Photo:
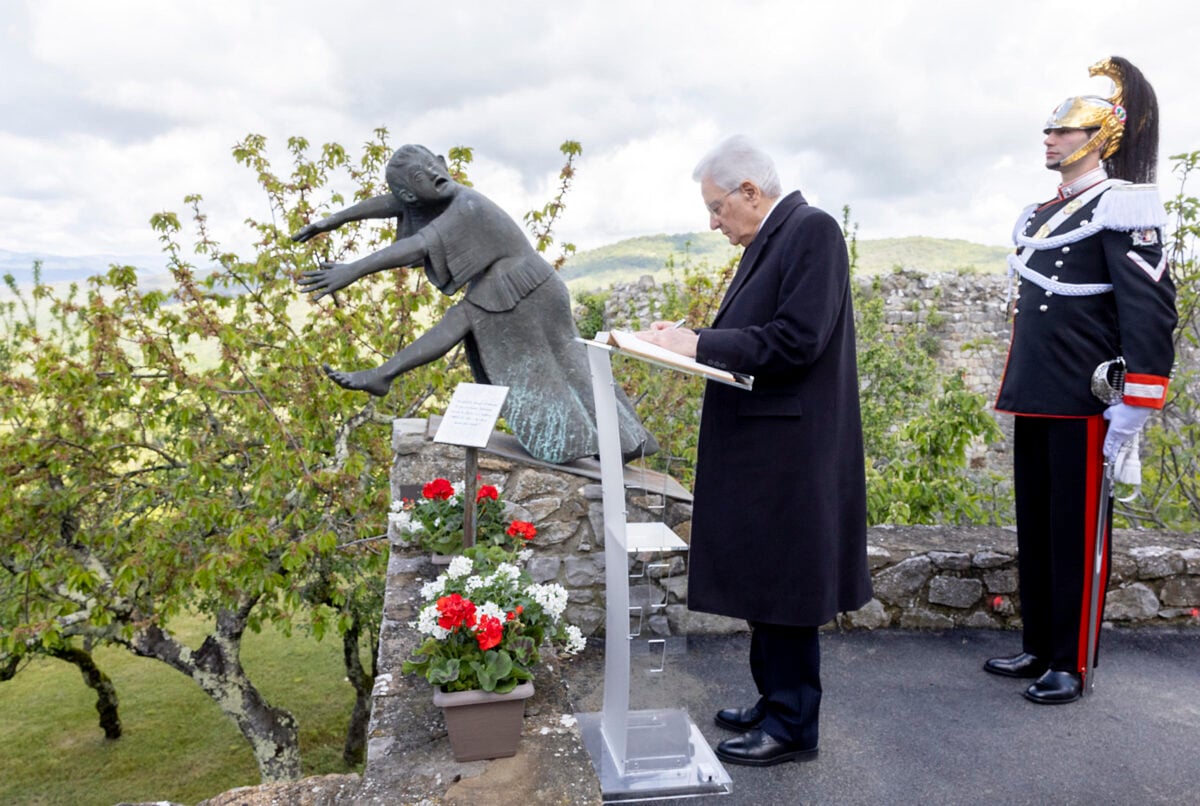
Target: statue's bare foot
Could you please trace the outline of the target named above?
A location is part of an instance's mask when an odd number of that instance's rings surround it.
[[[365,391],[375,396],[381,397],[387,394],[390,387],[390,380],[380,376],[377,369],[349,372],[333,369],[326,363],[322,368],[328,377],[340,386],[347,389]]]

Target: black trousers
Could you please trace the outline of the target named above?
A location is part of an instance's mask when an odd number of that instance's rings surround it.
[[[1050,669],[1082,673],[1085,668],[1088,629],[1087,614],[1091,594],[1103,456],[1102,447],[1107,425],[1100,415],[1081,418],[1016,416],[1014,436],[1014,481],[1018,542],[1018,566],[1024,651],[1049,661]],[[1108,582],[1111,528],[1105,530],[1100,585],[1098,629]],[[1111,499],[1105,505],[1111,523]]]
[[[817,746],[819,709],[822,691],[820,680],[820,653],[817,627],[775,625],[751,621],[750,665],[752,676],[760,696],[759,703],[766,715],[761,727],[767,733],[779,740],[801,743],[805,748]]]

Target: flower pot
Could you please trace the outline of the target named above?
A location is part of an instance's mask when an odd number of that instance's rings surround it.
[[[437,553],[436,552],[431,554],[430,560],[434,565],[441,566],[448,566],[456,555],[448,555]]]
[[[506,694],[499,694],[477,690],[450,692],[435,690],[433,698],[434,704],[442,709],[454,756],[460,762],[513,756],[519,743],[524,713],[524,701],[534,694],[532,682],[525,682]]]

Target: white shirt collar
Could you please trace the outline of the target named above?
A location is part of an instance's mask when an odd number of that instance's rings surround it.
[[[776,208],[784,196],[782,194],[777,197],[769,210],[760,222],[758,227],[755,232],[755,237],[757,237],[758,232],[760,232],[772,213]]]
[[[1070,198],[1107,179],[1107,174],[1103,166],[1100,166],[1074,180],[1060,185],[1058,191],[1058,198],[1063,199]]]

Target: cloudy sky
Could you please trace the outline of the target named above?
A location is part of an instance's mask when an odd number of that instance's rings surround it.
[[[1156,87],[1162,112],[1162,155],[1200,149],[1200,80],[1196,76],[1200,5],[1191,0],[1003,0],[839,0],[648,0],[558,1],[263,0],[0,0],[0,250],[64,255],[157,253],[148,218],[158,210],[184,211],[183,196],[202,194],[217,238],[238,250],[249,240],[241,221],[271,214],[249,171],[232,161],[231,147],[248,133],[264,134],[281,169],[289,136],[356,147],[385,126],[393,145],[416,141],[442,153],[456,144],[475,148],[474,183],[516,217],[550,199],[561,162],[558,144],[572,138],[584,146],[559,236],[585,249],[638,235],[695,231],[708,225],[690,168],[709,147],[729,133],[748,133],[776,157],[785,186],[802,188],[811,201],[834,212],[850,204],[862,238],[925,235],[1003,244],[1022,205],[1051,195],[1055,176],[1042,167],[1041,127],[1049,111],[1067,95],[1110,92],[1108,80],[1087,78],[1086,66],[1112,53],[1132,59]],[[1159,183],[1175,192],[1165,160]]]

